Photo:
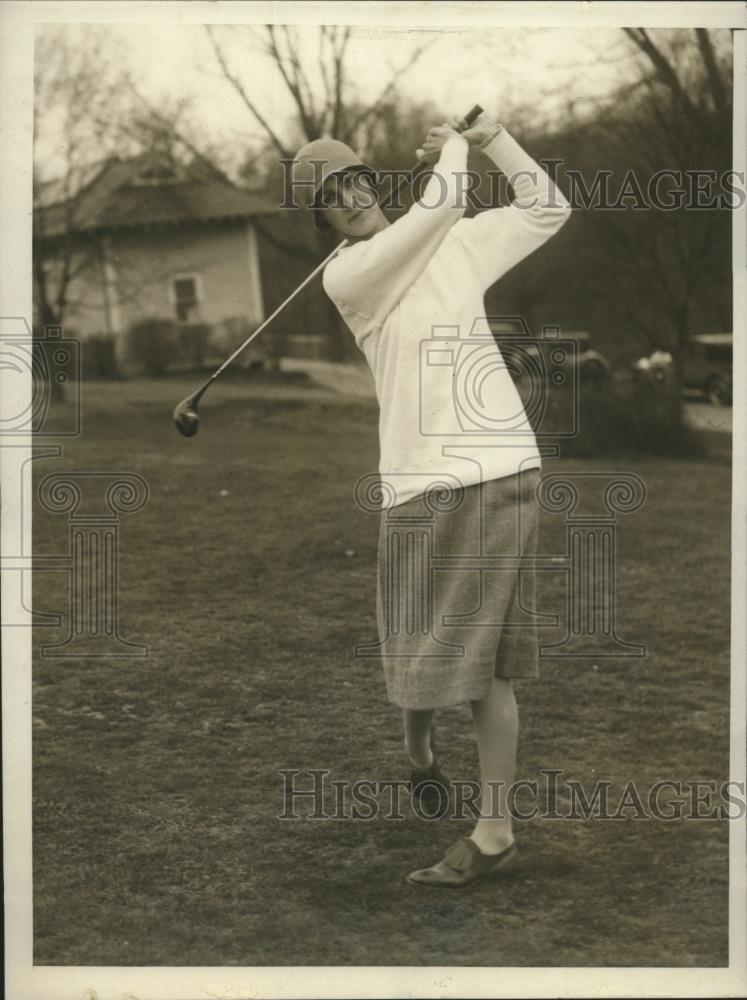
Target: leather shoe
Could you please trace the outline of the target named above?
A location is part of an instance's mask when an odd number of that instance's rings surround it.
[[[457,888],[466,886],[481,880],[497,877],[504,874],[515,866],[518,852],[515,843],[497,855],[484,855],[471,838],[461,837],[446,853],[443,859],[433,867],[414,871],[407,876],[408,881],[415,884],[434,887]]]

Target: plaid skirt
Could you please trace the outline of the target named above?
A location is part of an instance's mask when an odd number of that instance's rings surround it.
[[[539,469],[529,469],[514,475],[450,491],[427,494],[381,513],[378,559],[377,615],[380,651],[389,701],[403,708],[424,709],[443,707],[484,698],[489,693],[493,676],[505,678],[531,678],[539,676],[533,557],[537,547],[539,508],[536,492],[540,477]]]

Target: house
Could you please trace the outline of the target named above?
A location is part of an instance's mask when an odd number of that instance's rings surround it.
[[[62,181],[38,185],[35,194],[34,227],[35,322],[45,324],[51,312],[45,303],[54,302],[61,286],[65,289],[64,325],[68,334],[82,338],[103,334],[114,338],[120,361],[127,356],[127,330],[144,319],[172,320],[178,324],[209,323],[218,353],[234,347],[264,318],[265,313],[258,220],[273,216],[277,209],[263,194],[238,188],[212,167],[196,160],[186,166],[154,152],[126,159],[110,158],[86,169],[73,190],[67,191]]]

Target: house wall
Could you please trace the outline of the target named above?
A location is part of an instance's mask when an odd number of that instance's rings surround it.
[[[364,357],[331,301],[324,292],[321,277],[316,277],[273,321],[267,340],[269,349],[288,356],[304,356],[319,350],[328,359],[365,363]],[[331,250],[336,241],[332,239],[327,245],[314,245],[311,224],[306,214],[277,212],[273,217],[263,217],[258,237],[265,307],[268,315],[283,302]],[[312,342],[301,348],[299,338],[309,336],[323,338],[324,346]],[[289,253],[284,247],[307,248],[307,254]],[[258,340],[265,340],[264,333]]]
[[[64,311],[64,324],[66,335],[86,338],[89,334],[112,332],[108,328],[106,318],[104,274],[106,270],[101,254],[101,247],[98,239],[93,239],[72,246],[69,242],[42,248],[34,247],[34,254],[42,253],[44,261],[46,300],[56,304],[64,272],[70,275],[65,296],[67,304]],[[34,298],[34,323],[40,321],[35,287]]]
[[[257,239],[252,223],[242,221],[217,225],[186,226],[175,229],[115,233],[101,241],[101,254],[91,254],[91,260],[71,284],[66,326],[80,336],[111,332],[117,337],[120,357],[126,354],[125,334],[133,323],[146,318],[177,319],[170,283],[175,276],[196,274],[200,290],[199,321],[218,326],[228,319],[238,328],[243,324],[257,325],[264,317],[264,308]]]

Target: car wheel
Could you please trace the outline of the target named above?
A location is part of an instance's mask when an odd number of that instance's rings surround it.
[[[719,376],[713,376],[708,381],[706,388],[706,395],[708,400],[712,405],[719,406],[730,406],[732,402],[732,390],[727,380]]]
[[[583,362],[580,367],[580,375],[584,381],[600,383],[606,381],[609,375],[609,370],[599,361],[595,359]]]

